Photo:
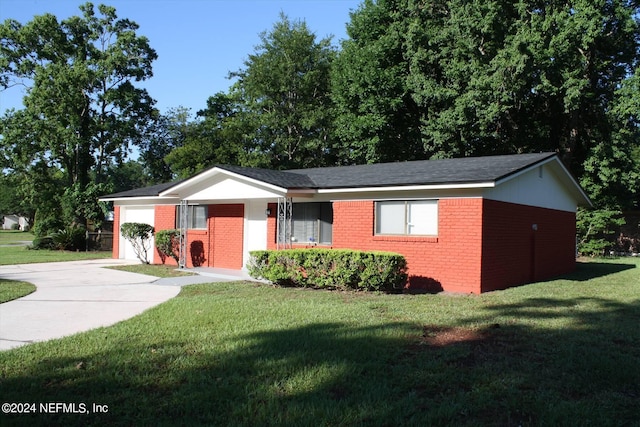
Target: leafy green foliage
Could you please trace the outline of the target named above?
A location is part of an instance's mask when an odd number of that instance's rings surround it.
[[[76,183],[65,189],[61,199],[62,210],[65,223],[75,225],[85,225],[84,223],[74,224],[75,220],[82,218],[91,221],[100,228],[107,210],[106,202],[99,202],[98,198],[102,195],[107,193],[107,189],[111,187],[106,184],[100,183],[101,184],[91,183],[87,184],[84,188]]]
[[[144,173],[148,181],[147,185],[151,185],[171,181],[174,177],[174,173],[170,164],[164,159],[175,150],[179,150],[185,144],[185,140],[193,127],[198,125],[194,122],[189,122],[190,110],[184,107],[171,109],[165,114],[154,114],[153,118],[145,129],[140,145],[140,164],[144,165]]]
[[[56,246],[51,236],[43,236],[41,237],[35,237],[32,243],[28,248],[32,250],[52,250],[56,248]]]
[[[594,256],[605,255],[606,249],[613,246],[611,239],[615,227],[623,225],[626,221],[621,216],[621,212],[607,209],[593,210],[579,209],[577,213],[577,219],[576,223],[578,246],[578,252],[583,255]]]
[[[581,181],[597,206],[628,206],[638,192],[640,163],[632,154],[638,146],[638,116],[640,100],[638,77],[633,75],[637,65],[640,33],[637,17],[639,10],[634,2],[580,0],[571,2],[486,0],[475,2],[460,0],[441,1],[367,0],[353,13],[347,29],[350,38],[344,41],[332,71],[332,92],[336,107],[336,133],[342,142],[341,160],[348,163],[360,163],[525,152],[558,151],[571,170]]]
[[[180,231],[176,229],[170,229],[168,230],[160,230],[155,233],[155,245],[160,255],[163,265],[167,257],[173,258],[179,264],[180,236]]]
[[[333,163],[330,137],[332,125],[332,102],[330,98],[330,67],[336,53],[328,38],[317,41],[315,36],[303,21],[292,22],[282,13],[279,21],[275,23],[271,31],[260,34],[261,43],[257,46],[254,54],[250,54],[245,62],[245,68],[232,73],[229,77],[238,79],[232,88],[246,111],[239,117],[252,125],[249,141],[269,162],[270,168],[285,169],[318,166]]]
[[[86,238],[86,228],[74,226],[69,226],[54,233],[50,236],[54,245],[55,249],[73,251],[86,250],[87,241]]]
[[[249,166],[258,166],[265,165],[261,154],[257,153],[247,135],[252,131],[248,117],[241,107],[236,94],[217,93],[207,99],[207,108],[197,113],[199,119],[184,126],[182,143],[165,156],[164,160],[179,177],[186,178],[195,174],[215,164],[233,164]]]
[[[154,227],[145,223],[123,223],[121,226],[121,236],[131,243],[134,251],[139,260],[145,264],[150,264],[149,256],[149,252],[151,248],[151,238],[153,237]]]
[[[56,197],[62,197],[62,188],[76,186],[75,191],[91,191],[90,184],[104,183],[106,168],[113,161],[119,162],[126,156],[129,147],[139,142],[139,130],[143,128],[153,111],[153,101],[145,90],[133,85],[152,76],[151,64],[157,56],[145,37],[135,35],[138,25],[126,19],[119,19],[113,7],[101,5],[95,11],[93,4],[87,3],[79,7],[83,15],[59,21],[51,14],[36,16],[25,25],[10,19],[0,25],[0,86],[5,89],[17,84],[28,87],[23,110],[10,112],[1,120],[3,137],[0,141],[0,162],[26,182],[28,174],[44,175],[48,167],[61,173],[62,186],[57,187]],[[75,222],[84,224],[86,208],[71,209]],[[28,188],[43,199],[48,196],[33,185]],[[33,166],[44,164],[39,169]]]
[[[37,237],[43,238],[48,236],[58,230],[64,228],[64,223],[62,219],[61,215],[55,216],[56,211],[48,211],[45,209],[40,209],[36,214],[35,218],[35,222],[32,230],[34,235]]]
[[[251,277],[262,278],[281,285],[341,289],[377,290],[388,291],[401,289],[407,280],[406,267],[406,261],[403,256],[398,254],[379,252],[366,252],[350,250],[315,249],[294,249],[279,251],[252,251],[248,270]]]

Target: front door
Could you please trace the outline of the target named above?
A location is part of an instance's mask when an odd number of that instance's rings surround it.
[[[244,224],[244,204],[219,204],[217,205],[210,205],[210,219],[209,230],[212,241],[210,248],[209,260],[212,260],[212,267],[239,270],[243,268],[243,246]]]

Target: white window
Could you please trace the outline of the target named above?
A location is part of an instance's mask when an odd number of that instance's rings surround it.
[[[438,204],[437,200],[415,200],[413,201],[392,201],[376,202],[376,224],[375,231],[377,235],[422,235],[435,236],[438,232]]]
[[[207,227],[208,205],[193,205],[188,207],[188,216],[187,214],[188,228],[191,229],[206,229]],[[176,206],[176,229],[180,229],[180,206]]]

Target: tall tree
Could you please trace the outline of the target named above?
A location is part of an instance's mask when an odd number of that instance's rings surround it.
[[[619,89],[633,72],[638,62],[639,31],[637,3],[620,0],[577,0],[570,2],[555,0],[487,0],[472,2],[461,0],[436,1],[384,0],[367,0],[352,16],[348,29],[349,38],[334,65],[333,95],[338,111],[337,132],[347,147],[346,154],[355,162],[407,159],[407,151],[417,157],[446,157],[549,150],[560,152],[572,171],[581,177],[587,176],[597,188],[613,189],[615,171],[622,167],[630,177],[629,163],[608,161],[612,155],[622,158],[631,150],[632,141],[618,137],[621,127],[611,112],[619,95]],[[625,197],[618,193],[618,202]]]
[[[165,156],[164,161],[178,177],[185,178],[199,172],[216,164],[231,164],[249,166],[266,166],[268,162],[262,154],[252,147],[253,141],[250,135],[255,129],[251,120],[253,116],[247,115],[234,95],[220,92],[207,99],[207,108],[197,112],[197,119],[187,124],[183,129],[183,138],[182,143]]]
[[[165,160],[166,156],[176,149],[183,146],[188,132],[192,125],[189,120],[190,118],[190,109],[183,107],[171,109],[166,114],[156,114],[150,122],[144,132],[144,136],[140,145],[140,160],[143,165],[148,178],[148,185],[171,181],[175,175],[170,166]]]
[[[244,63],[244,68],[230,74],[231,78],[237,79],[232,90],[246,111],[240,118],[256,124],[251,137],[251,145],[271,159],[271,167],[282,168],[317,166],[334,163],[332,142],[330,138],[332,122],[332,103],[330,97],[330,66],[336,54],[329,37],[318,41],[303,21],[291,21],[282,13],[280,19],[271,30],[260,35],[261,42]]]
[[[154,102],[145,90],[134,85],[152,76],[151,64],[158,57],[146,38],[136,35],[137,24],[126,19],[119,19],[114,8],[103,5],[98,6],[98,15],[90,2],[79,7],[83,16],[75,16],[59,22],[52,14],[37,16],[25,26],[14,20],[8,20],[0,25],[0,84],[4,89],[21,83],[28,87],[24,101],[25,111],[5,116],[1,143],[5,156],[16,159],[27,145],[32,159],[57,167],[63,172],[65,185],[76,193],[85,191],[92,183],[104,182],[106,166],[113,160],[126,158],[130,145],[138,143],[139,130],[152,112]],[[83,209],[70,208],[77,222],[84,222]],[[30,168],[30,162],[14,162],[14,167]]]

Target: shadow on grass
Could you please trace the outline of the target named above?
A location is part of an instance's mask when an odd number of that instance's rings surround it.
[[[579,260],[576,264],[576,270],[569,274],[552,279],[552,280],[563,279],[578,281],[587,281],[636,268],[634,264],[599,262],[580,262]]]
[[[637,404],[640,394],[640,300],[627,304],[600,298],[552,299],[535,297],[516,304],[488,305],[454,325],[438,327],[409,322],[394,322],[358,327],[343,323],[320,323],[240,334],[226,341],[217,341],[213,335],[202,334],[198,340],[159,337],[143,345],[133,337],[115,340],[104,335],[103,350],[71,357],[51,357],[29,365],[22,374],[8,377],[3,371],[0,383],[4,402],[82,402],[109,405],[107,414],[73,414],[5,415],[1,425],[240,425],[342,426],[361,425],[630,425],[638,421]],[[535,326],[541,317],[567,321],[563,327]],[[31,351],[28,347],[20,350],[26,356]],[[486,321],[494,318],[501,319],[498,324]]]

